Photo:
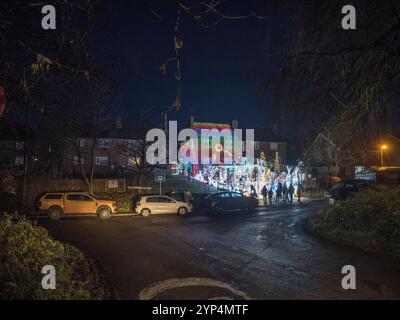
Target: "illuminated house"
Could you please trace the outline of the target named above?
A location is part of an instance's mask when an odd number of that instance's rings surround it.
[[[245,145],[246,129],[254,129],[254,157],[264,159],[271,162],[275,160],[276,155],[278,152],[281,162],[282,163],[286,163],[286,143],[282,142],[267,142],[267,139],[263,138],[264,130],[263,128],[239,128],[238,121],[234,120],[231,125],[226,123],[195,122],[192,116],[191,121],[191,128],[195,130],[200,138],[201,136],[201,130],[217,130],[221,133],[223,130],[230,133],[233,139],[233,129],[242,129],[242,134],[243,142],[241,154],[244,160],[246,156],[245,149]],[[202,137],[198,144],[198,164],[188,164],[184,166],[184,170],[185,174],[196,175],[201,167],[201,163],[206,163],[210,165],[224,165],[225,159],[225,153],[233,150],[224,150],[224,146],[222,141],[214,141],[210,138],[206,138]],[[215,155],[219,154],[219,162]],[[234,159],[233,154],[229,155]]]

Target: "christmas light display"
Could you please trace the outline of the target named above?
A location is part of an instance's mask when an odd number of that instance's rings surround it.
[[[299,168],[296,166],[281,166],[279,163],[279,173],[275,168],[275,163],[269,163],[262,154],[261,158],[257,160],[255,164],[249,164],[245,161],[241,164],[225,165],[222,163],[219,165],[200,165],[195,172],[190,168],[191,164],[180,167],[181,173],[185,175],[191,175],[195,179],[221,190],[226,190],[240,192],[244,194],[252,194],[256,193],[257,197],[261,197],[261,191],[265,185],[268,191],[271,189],[275,195],[278,189],[288,189],[291,182],[296,192],[299,181]]]

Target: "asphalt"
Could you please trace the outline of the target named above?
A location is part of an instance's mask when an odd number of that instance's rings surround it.
[[[306,229],[306,220],[308,216],[323,206],[326,202],[311,202],[303,205],[288,205],[260,208],[255,213],[235,212],[213,215],[203,212],[197,212],[187,217],[168,215],[145,218],[138,216],[120,216],[105,220],[92,217],[68,218],[58,221],[39,219],[39,224],[45,226],[56,239],[75,245],[100,263],[115,291],[117,299],[210,299],[214,298],[233,299],[400,299],[400,261],[389,257],[366,253],[351,248],[339,246],[309,234]],[[341,270],[344,265],[353,265],[356,270],[356,290],[344,290],[341,285],[342,277]]]

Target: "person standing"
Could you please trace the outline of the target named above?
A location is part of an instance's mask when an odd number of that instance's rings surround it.
[[[286,183],[287,182],[284,182],[282,190],[283,201],[286,202],[287,202],[288,198],[288,189]]]
[[[258,198],[258,196],[255,188],[254,185],[251,185],[251,189],[250,187],[251,190],[250,195],[253,197]]]
[[[190,203],[191,199],[192,201],[192,195],[191,193],[187,188],[184,193],[184,200],[186,203]]]
[[[268,202],[267,204],[267,199],[268,191],[266,187],[266,185],[264,185],[261,191],[261,192],[263,199],[264,206],[267,206]]]
[[[292,183],[293,182],[291,182],[288,189],[288,194],[290,203],[293,203],[294,187]]]
[[[279,202],[282,194],[282,185],[280,181],[278,184],[278,186],[276,192],[276,202]]]
[[[298,186],[297,187],[297,200],[300,204],[301,203],[302,187],[301,183],[299,182]]]
[[[273,195],[272,186],[268,192],[269,204],[272,205],[272,201]]]

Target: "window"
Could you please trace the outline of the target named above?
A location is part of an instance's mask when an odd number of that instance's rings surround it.
[[[139,166],[140,164],[140,158],[136,157],[129,157],[128,160],[128,165],[131,166]]]
[[[16,150],[24,150],[24,144],[23,140],[21,143],[21,141],[17,141],[16,144]]]
[[[148,197],[146,200],[146,202],[153,203],[158,203],[159,201],[158,202],[158,197]]]
[[[108,139],[99,139],[98,142],[98,146],[101,148],[108,148]]]
[[[108,156],[96,156],[96,157],[95,161],[96,165],[108,165]]]
[[[162,203],[174,203],[176,202],[172,199],[165,197],[159,197],[159,202]]]
[[[237,193],[231,193],[231,196],[234,198],[240,198],[243,196],[241,194]]]
[[[92,201],[94,200],[90,197],[86,195],[78,194],[68,194],[67,196],[67,200],[74,201]]]
[[[220,198],[230,198],[231,196],[231,194],[229,193],[222,193],[221,195],[220,193]]]
[[[16,156],[15,159],[15,166],[17,167],[19,166],[23,166],[24,164],[24,157],[22,156]]]
[[[85,143],[85,139],[83,138],[79,138],[79,146],[80,148],[84,147]]]
[[[60,199],[62,198],[62,194],[47,194],[44,199]]]

